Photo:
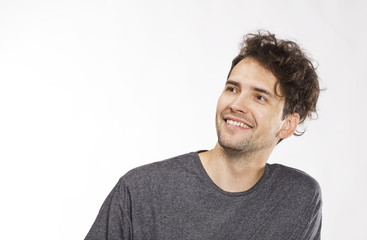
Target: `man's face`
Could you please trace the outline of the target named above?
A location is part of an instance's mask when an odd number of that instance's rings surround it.
[[[250,153],[265,149],[273,148],[279,140],[278,134],[282,126],[282,115],[284,104],[284,99],[276,95],[274,89],[276,78],[272,73],[260,65],[257,61],[250,58],[245,58],[234,67],[228,79],[224,90],[218,101],[216,116],[216,125],[219,144],[226,149]]]

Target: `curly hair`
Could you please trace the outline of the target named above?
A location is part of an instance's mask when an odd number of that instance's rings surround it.
[[[317,117],[317,112],[316,105],[320,91],[318,77],[316,70],[311,61],[297,43],[290,41],[277,39],[274,34],[267,31],[260,31],[256,34],[246,34],[241,45],[240,53],[233,59],[231,68],[227,78],[229,77],[233,68],[242,60],[247,57],[254,59],[273,74],[277,80],[275,87],[276,94],[285,98],[285,103],[282,116],[284,120],[287,114],[298,113],[300,117],[300,124],[304,122],[307,118],[312,119]],[[301,135],[306,131],[297,131],[293,134],[297,136]],[[281,94],[276,91],[278,85],[280,86]]]

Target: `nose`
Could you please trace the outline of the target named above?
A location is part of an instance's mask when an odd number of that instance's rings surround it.
[[[232,112],[246,114],[249,112],[249,100],[247,96],[243,93],[238,95],[237,95],[233,100],[229,106],[232,111]]]

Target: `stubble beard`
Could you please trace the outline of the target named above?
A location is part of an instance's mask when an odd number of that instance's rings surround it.
[[[218,141],[219,145],[222,147],[226,155],[233,157],[239,156],[240,155],[244,156],[245,155],[250,155],[258,150],[259,150],[259,145],[255,143],[253,135],[248,136],[243,139],[239,140],[235,143],[229,143],[223,136],[221,129],[220,129],[218,121],[216,122],[216,126]]]
[[[253,133],[241,139],[234,143],[229,140],[229,141],[225,138],[229,136],[224,137],[221,130],[219,126],[219,122],[216,122],[216,127],[218,140],[218,144],[222,147],[223,151],[224,154],[228,157],[232,159],[243,159],[243,157],[249,157],[258,152],[262,149],[267,148],[271,145],[271,143],[266,141],[267,142],[260,142],[256,141],[256,137]]]
[[[254,143],[253,136],[249,136],[244,139],[237,141],[239,142],[233,143],[229,143],[222,135],[221,131],[218,127],[217,130],[218,144],[227,152],[232,155],[244,154],[248,154],[256,151],[258,148],[257,144]]]

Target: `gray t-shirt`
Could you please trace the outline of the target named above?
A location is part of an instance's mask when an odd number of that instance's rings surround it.
[[[319,185],[313,178],[301,171],[277,164],[266,164],[264,173],[260,180],[250,189],[244,192],[232,193],[223,191],[210,179],[202,165],[197,152],[193,152],[166,160],[139,167],[130,171],[122,177],[104,202],[93,225],[85,239],[90,240],[141,239],[181,239],[208,239],[212,240],[243,239],[270,240],[282,239],[320,239],[321,221],[321,194]]]

